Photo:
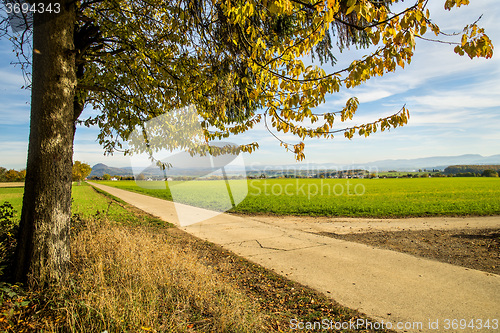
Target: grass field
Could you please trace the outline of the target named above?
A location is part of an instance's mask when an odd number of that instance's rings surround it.
[[[140,219],[134,214],[123,207],[116,201],[101,195],[94,190],[90,185],[83,183],[79,185],[74,184],[72,188],[72,214],[77,214],[83,218],[89,218],[93,216],[101,214],[114,221],[125,224],[162,224],[161,220],[144,216]],[[15,210],[14,218],[19,220],[21,212],[24,187],[17,187],[15,188],[0,188],[0,205],[5,202],[9,202]]]
[[[24,188],[22,187],[13,187],[11,188],[0,188],[0,205],[4,203],[4,202],[8,202],[14,207],[15,211],[16,211],[14,215],[16,219],[16,220],[20,217],[21,211],[22,203]]]
[[[248,190],[248,195],[231,211],[242,213],[268,213],[282,215],[292,214],[297,215],[377,217],[446,216],[489,215],[500,214],[500,178],[458,178],[367,179],[272,179],[246,180],[231,180],[231,189],[235,197]],[[172,200],[173,192],[175,201],[198,205],[205,208],[224,210],[230,208],[224,182],[209,181],[169,182],[171,188],[159,182],[149,182],[148,188],[137,186],[134,181],[100,182],[100,183],[165,199]],[[174,190],[179,184],[183,191]],[[163,187],[163,189],[155,189],[150,187]],[[221,197],[226,199],[216,200]]]

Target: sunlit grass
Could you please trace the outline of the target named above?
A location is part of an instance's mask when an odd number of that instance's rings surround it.
[[[118,222],[133,222],[137,219],[133,214],[122,207],[115,201],[96,192],[92,187],[85,183],[81,185],[74,184],[72,188],[72,214],[77,214],[85,218],[88,218],[97,214],[102,214]]]
[[[12,205],[15,210],[14,218],[19,219],[21,214],[21,210],[23,197],[24,189],[23,187],[14,187],[12,188],[0,188],[0,205],[4,203],[4,202],[8,202]]]
[[[163,332],[192,332],[195,327],[197,331],[230,332],[257,332],[262,324],[262,317],[255,303],[251,300],[233,283],[199,260],[197,252],[182,247],[165,234],[142,227],[124,227],[101,219],[89,221],[86,228],[76,236],[72,243],[72,254],[74,265],[73,275],[79,287],[63,290],[70,300],[66,302],[65,309],[67,313],[65,325],[75,332],[89,331],[130,332],[148,331]]]
[[[80,216],[82,218],[88,218],[97,215],[104,216],[116,222],[127,224],[164,224],[163,222],[158,219],[145,215],[139,218],[133,213],[125,208],[118,202],[99,193],[89,185],[85,183],[78,185],[74,183],[72,189],[72,214]],[[19,219],[21,215],[22,203],[24,188],[19,187],[17,188],[0,188],[0,204],[7,202],[11,203],[16,212],[13,218]]]
[[[500,183],[498,179],[476,178],[413,178],[411,179],[364,179],[334,180],[330,179],[320,180],[316,179],[288,180],[257,180],[251,182],[249,194],[236,210],[242,212],[268,212],[278,214],[358,216],[386,217],[393,216],[468,215],[481,215],[500,214]],[[288,195],[284,193],[288,185]]]
[[[231,186],[234,196],[241,192],[248,195],[231,212],[248,213],[269,213],[283,215],[293,214],[300,215],[339,216],[382,217],[490,215],[500,214],[500,179],[479,177],[467,178],[444,178],[352,179],[277,179],[231,180]],[[145,194],[172,201],[172,194],[176,202],[181,202],[217,210],[217,205],[228,204],[227,190],[212,181],[202,181],[182,182],[185,192],[176,195],[175,187],[178,182],[169,182],[165,189],[155,189],[139,187],[134,181],[99,182],[99,183]]]

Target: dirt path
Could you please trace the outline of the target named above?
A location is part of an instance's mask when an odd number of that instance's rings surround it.
[[[204,221],[181,228],[193,235],[219,245],[280,274],[319,291],[348,307],[359,310],[381,323],[391,323],[391,327],[399,331],[418,332],[478,332],[477,323],[500,319],[500,275],[493,274],[421,258],[397,252],[333,238],[305,230],[289,222],[278,223],[279,219],[266,220],[261,217],[244,217],[225,214],[219,214]],[[175,205],[171,202],[98,184],[91,184],[139,208],[172,222],[176,221]],[[475,326],[459,330],[447,329],[447,320],[465,320]],[[194,213],[203,215],[205,211],[192,208]],[[413,222],[409,219],[405,222],[409,225]]]

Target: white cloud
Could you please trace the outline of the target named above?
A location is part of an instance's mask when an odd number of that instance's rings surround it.
[[[30,109],[28,105],[24,103],[12,102],[5,102],[0,105],[0,125],[14,125],[25,124],[29,126],[30,113]]]
[[[0,166],[7,168],[20,169],[25,168],[27,159],[27,148],[28,144],[27,141],[7,141],[2,140],[2,144],[0,147]]]
[[[26,85],[22,72],[20,67],[9,66],[11,67],[0,68],[0,89],[5,90],[3,89],[7,89],[10,91],[21,90],[20,88]]]
[[[416,97],[410,97],[409,100],[412,104],[419,107],[420,112],[433,112],[436,110],[442,110],[440,111],[457,109],[474,108],[476,109],[481,108],[500,107],[500,99],[494,95],[492,96],[482,96],[460,95],[459,91]]]

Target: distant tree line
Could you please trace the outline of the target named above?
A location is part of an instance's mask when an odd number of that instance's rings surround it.
[[[19,171],[12,169],[7,170],[6,168],[2,167],[0,167],[0,182],[23,182],[25,181],[26,171],[27,170],[23,169]]]
[[[500,172],[500,165],[456,165],[445,168],[444,173],[450,175],[461,177],[475,177],[479,176],[488,177],[497,177]]]
[[[95,175],[90,177],[90,180],[110,180],[113,178],[117,180],[134,180],[136,179],[132,176],[125,176],[113,175],[113,176],[109,174],[104,174],[101,176],[95,176]]]

